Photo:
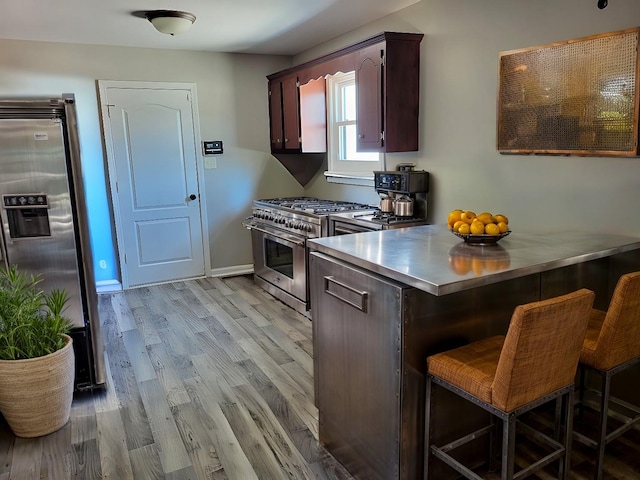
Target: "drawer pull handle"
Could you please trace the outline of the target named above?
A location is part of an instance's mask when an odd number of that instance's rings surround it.
[[[368,292],[359,290],[337,280],[332,276],[324,276],[325,286],[325,292],[339,300],[367,314]]]

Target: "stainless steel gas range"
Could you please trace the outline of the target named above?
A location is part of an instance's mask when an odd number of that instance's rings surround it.
[[[274,296],[304,315],[309,315],[308,254],[306,240],[329,235],[328,220],[330,214],[352,211],[370,211],[376,208],[371,205],[306,197],[255,200],[251,217],[245,220],[244,225],[251,230],[254,261],[254,281]]]

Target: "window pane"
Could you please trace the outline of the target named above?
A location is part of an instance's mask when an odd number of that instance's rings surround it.
[[[356,113],[355,84],[351,84],[343,87],[343,92],[345,116],[344,120],[351,121],[356,121]]]
[[[356,126],[352,124],[353,125],[344,125],[339,127],[340,143],[340,153],[339,160],[358,161],[379,161],[379,154],[376,152],[356,152]]]

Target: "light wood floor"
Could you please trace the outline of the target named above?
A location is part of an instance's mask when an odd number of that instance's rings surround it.
[[[345,480],[353,478],[318,443],[318,414],[313,402],[311,322],[256,287],[249,275],[223,279],[210,278],[130,290],[120,293],[100,296],[99,308],[106,348],[108,383],[105,391],[76,394],[70,422],[59,432],[37,439],[16,439],[0,416],[0,480],[73,479],[259,480],[296,479]],[[611,445],[607,459],[605,479],[640,480],[640,437],[636,430]],[[589,479],[592,455],[575,445],[572,479]]]

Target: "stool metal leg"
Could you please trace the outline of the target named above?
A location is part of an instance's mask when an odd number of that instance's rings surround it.
[[[562,397],[564,405],[564,410],[565,426],[563,442],[563,446],[565,450],[564,456],[559,460],[559,477],[563,480],[567,480],[570,469],[570,464],[572,447],[573,429],[574,391],[570,390],[567,395]]]
[[[514,473],[515,447],[516,418],[514,414],[508,414],[503,420],[503,435],[502,458],[501,480],[512,480]]]
[[[428,473],[429,461],[431,455],[430,438],[430,421],[434,386],[431,380],[431,376],[426,374],[425,412],[424,429],[424,454],[423,479],[427,480],[429,477]]]
[[[606,372],[602,372],[601,377],[602,382],[600,403],[599,422],[599,431],[597,443],[597,453],[595,465],[595,471],[594,480],[602,480],[602,473],[606,443],[607,429],[608,411],[611,383],[611,376]]]

